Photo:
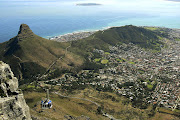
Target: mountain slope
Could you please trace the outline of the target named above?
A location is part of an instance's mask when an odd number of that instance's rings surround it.
[[[12,66],[12,68],[15,73],[15,75],[21,78],[24,77],[22,78],[30,77],[30,75],[27,75],[30,71],[31,72],[31,76],[34,75],[41,74],[46,71],[46,70],[52,62],[56,61],[59,57],[63,56],[65,57],[61,60],[57,61],[56,66],[56,68],[61,69],[71,69],[72,67],[73,66],[68,65],[73,63],[74,67],[80,66],[83,63],[82,58],[72,53],[68,53],[68,55],[64,56],[66,49],[70,44],[68,43],[61,43],[53,41],[50,41],[46,39],[40,37],[34,34],[26,24],[22,24],[19,31],[17,36],[2,44],[0,44],[1,52],[0,50],[1,57],[0,59],[6,62]],[[22,76],[26,74],[27,76]]]
[[[72,46],[72,51],[76,51],[79,54],[84,54],[88,52],[93,50],[94,48],[99,49],[101,49],[105,51],[109,51],[109,46],[113,46],[117,44],[126,43],[132,43],[140,46],[141,47],[149,49],[160,50],[160,45],[163,45],[163,43],[158,40],[158,36],[157,33],[153,32],[154,31],[147,30],[143,28],[130,25],[126,26],[120,27],[114,27],[106,30],[100,31],[99,31],[87,38],[77,41],[73,41]],[[83,49],[83,53],[82,51]]]
[[[158,40],[158,36],[155,32],[139,27],[128,25],[130,26],[116,27],[101,31],[99,31],[89,37],[80,40],[69,42],[64,42],[62,43],[45,39],[34,34],[27,24],[22,24],[18,33],[18,35],[6,42],[0,44],[0,60],[4,61],[11,66],[14,73],[18,78],[27,80],[32,79],[30,80],[35,80],[37,75],[41,73],[41,75],[47,71],[51,73],[54,71],[54,77],[61,75],[63,71],[68,72],[66,71],[77,72],[85,67],[87,70],[89,65],[93,69],[94,65],[98,70],[98,65],[89,61],[88,58],[93,52],[94,49],[101,49],[105,51],[109,51],[109,46],[113,46],[117,44],[126,43],[133,43],[138,45],[141,47],[151,49],[159,50],[162,43]]]

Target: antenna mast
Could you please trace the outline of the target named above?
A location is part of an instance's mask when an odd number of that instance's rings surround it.
[[[47,100],[49,100],[49,89],[45,90],[47,91],[47,95],[46,96]]]

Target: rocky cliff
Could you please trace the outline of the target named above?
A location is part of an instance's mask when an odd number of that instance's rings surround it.
[[[0,62],[0,119],[5,120],[31,120],[31,117],[29,112],[29,108],[26,103],[23,95],[21,91],[21,90],[18,89],[18,81],[16,77],[14,77],[14,75],[11,70],[8,64],[6,64],[1,61]]]

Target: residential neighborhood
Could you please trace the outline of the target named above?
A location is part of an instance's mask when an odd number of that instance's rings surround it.
[[[92,55],[88,58],[93,62],[104,65],[105,67],[97,71],[91,70],[84,70],[77,74],[67,73],[62,77],[57,79],[53,79],[45,82],[47,84],[51,84],[60,86],[63,90],[83,89],[87,86],[93,86],[96,90],[101,91],[107,91],[114,92],[120,95],[125,96],[130,99],[135,106],[139,106],[143,108],[148,104],[158,105],[162,107],[171,108],[172,110],[179,109],[180,103],[179,104],[180,88],[180,71],[179,73],[180,65],[180,41],[163,39],[162,40],[166,45],[162,45],[160,51],[154,51],[147,49],[142,48],[132,43],[126,44],[121,44],[114,46],[110,46],[108,52],[101,50],[95,48],[93,52],[100,55],[96,58]]]

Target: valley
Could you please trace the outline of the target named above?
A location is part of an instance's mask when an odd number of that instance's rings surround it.
[[[180,91],[179,86],[180,50],[180,35],[179,30],[166,28],[150,27],[138,27],[130,25],[126,26],[110,28],[102,31],[98,31],[79,40],[71,40],[59,42],[42,38],[34,34],[27,25],[22,24],[17,36],[11,39],[11,40],[0,45],[0,52],[1,56],[0,59],[10,64],[14,73],[20,80],[20,87],[24,93],[27,104],[29,105],[31,114],[33,119],[38,120],[51,119],[55,120],[64,119],[70,119],[87,120],[92,119],[107,120],[105,119],[121,120],[132,119],[143,120],[173,119],[178,120],[180,115],[179,106],[179,97]],[[46,89],[50,89],[50,98],[53,102],[53,106],[52,109],[41,109],[40,102],[42,98],[45,98],[45,93]],[[74,38],[71,34],[67,39]]]

